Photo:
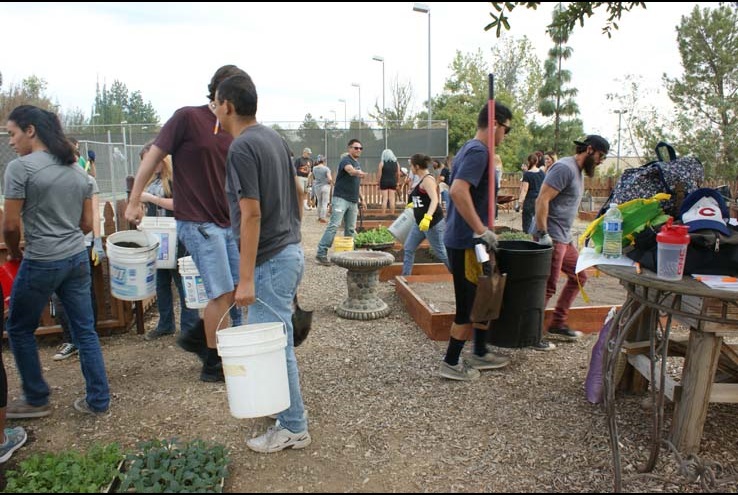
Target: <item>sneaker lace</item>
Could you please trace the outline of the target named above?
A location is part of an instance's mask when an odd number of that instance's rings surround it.
[[[63,354],[71,351],[74,349],[74,345],[71,343],[63,343],[59,348],[59,352]]]

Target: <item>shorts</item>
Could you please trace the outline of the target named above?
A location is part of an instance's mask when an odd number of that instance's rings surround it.
[[[471,312],[476,294],[477,285],[469,281],[466,277],[466,254],[464,249],[455,249],[446,247],[449,262],[453,278],[456,308],[454,323],[458,325],[466,325],[472,323],[470,318]]]
[[[299,181],[301,185],[302,191],[300,191],[304,194],[308,193],[308,177],[296,176]]]
[[[213,223],[205,223],[177,220],[177,237],[186,247],[193,259],[202,279],[208,299],[214,299],[224,294],[234,291],[239,281],[239,256],[238,247],[231,227],[221,227]]]

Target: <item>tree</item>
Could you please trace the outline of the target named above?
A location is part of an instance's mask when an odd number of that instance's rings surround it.
[[[97,84],[93,114],[99,114],[94,123],[99,124],[117,125],[124,121],[130,124],[158,123],[159,117],[153,106],[150,102],[145,103],[141,91],[135,91],[129,95],[129,91],[126,85],[115,79],[109,90],[104,83],[102,90]],[[92,116],[89,121],[92,125]]]
[[[538,100],[537,90],[542,86],[543,78],[540,60],[536,57],[531,41],[524,35],[521,39],[512,38],[503,40],[501,44],[497,44],[491,49],[494,62],[495,85],[498,90],[503,90],[512,95],[517,107],[521,110],[523,116],[532,116],[536,111]]]
[[[540,100],[538,110],[545,117],[553,116],[553,144],[552,148],[557,154],[561,154],[563,142],[571,137],[562,135],[562,123],[565,117],[579,115],[578,106],[574,100],[579,91],[575,88],[568,88],[564,86],[571,81],[571,72],[562,68],[563,62],[571,57],[572,51],[571,47],[566,46],[571,31],[559,24],[559,27],[550,29],[549,33],[554,43],[553,47],[548,52],[548,58],[544,65],[544,83],[539,92]],[[556,19],[562,11],[561,3],[553,12],[554,24],[557,24]]]
[[[59,105],[55,103],[46,95],[47,83],[44,79],[35,75],[31,75],[23,80],[20,84],[12,84],[4,91],[0,92],[0,122],[4,125],[10,112],[18,106],[25,104],[33,105],[53,112],[58,114],[59,109]]]
[[[645,9],[645,2],[572,2],[563,9],[561,16],[557,18],[549,25],[549,29],[565,28],[570,33],[575,27],[577,22],[583,27],[585,18],[589,18],[594,14],[594,10],[604,6],[609,16],[602,32],[611,38],[611,30],[619,27],[616,21],[620,19],[623,13],[631,10],[636,7],[641,7]],[[506,30],[510,29],[509,17],[505,13],[510,13],[518,6],[524,6],[535,11],[542,2],[490,2],[498,14],[489,13],[493,20],[485,27],[485,31],[496,28],[496,37],[501,37],[502,27]]]
[[[390,106],[382,111],[376,102],[373,111],[368,112],[371,120],[377,120],[378,126],[383,127],[386,119],[389,128],[412,128],[414,119],[409,114],[410,107],[413,99],[413,91],[411,82],[404,83],[400,81],[397,75],[390,82]]]
[[[735,176],[738,171],[738,143],[735,138],[738,133],[738,14],[728,6],[721,6],[714,10],[707,8],[701,10],[696,6],[689,17],[683,17],[677,29],[677,39],[684,72],[681,78],[670,79],[664,73],[663,77],[669,96],[677,107],[677,122],[682,134],[682,148],[699,157],[705,167],[706,175]]]

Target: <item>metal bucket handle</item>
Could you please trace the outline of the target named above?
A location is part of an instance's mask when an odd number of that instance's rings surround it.
[[[287,324],[275,310],[269,305],[261,299],[257,297],[255,302],[258,302],[265,306],[268,309],[275,315],[276,315],[283,324],[283,332],[286,333]],[[220,319],[216,328],[216,333],[221,327],[222,321],[229,312],[236,304],[234,301],[225,312]]]

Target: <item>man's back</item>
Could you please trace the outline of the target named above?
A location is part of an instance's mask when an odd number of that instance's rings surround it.
[[[176,111],[162,129],[155,142],[156,146],[172,155],[174,187],[174,213],[176,219],[197,222],[212,222],[224,228],[230,225],[228,206],[224,193],[226,157],[232,138],[228,133],[221,131],[214,135],[213,131],[216,124],[216,118],[207,105],[193,107],[184,107]]]

